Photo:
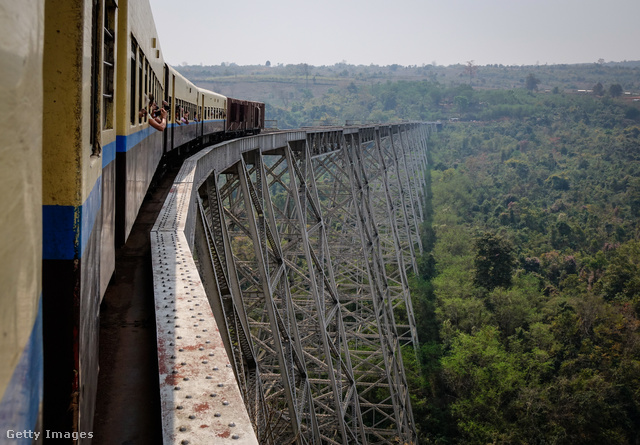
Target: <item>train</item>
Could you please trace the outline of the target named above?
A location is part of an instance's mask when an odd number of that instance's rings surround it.
[[[126,242],[141,205],[158,169],[201,148],[229,138],[257,134],[264,130],[265,103],[225,96],[196,86],[165,61],[149,0],[24,0],[4,3],[0,11],[0,102],[9,116],[0,121],[1,145],[0,179],[1,183],[0,254],[2,258],[0,306],[0,431],[13,431],[16,443],[30,443],[37,431],[51,431],[69,434],[76,443],[91,443],[85,432],[92,431],[97,389],[100,304],[114,272],[116,249]]]

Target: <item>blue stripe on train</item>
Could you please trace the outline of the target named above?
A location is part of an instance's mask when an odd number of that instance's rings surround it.
[[[82,257],[85,248],[92,232],[97,215],[100,209],[102,198],[102,177],[100,177],[94,186],[87,200],[80,207],[70,206],[47,205],[43,206],[43,260],[69,260]],[[102,169],[115,160],[116,152],[126,152],[138,144],[156,130],[150,127],[128,136],[117,136],[115,141],[103,147],[102,158]]]
[[[116,154],[116,141],[113,141],[102,148],[102,169],[106,168],[109,164],[115,160]]]
[[[97,214],[100,209],[102,198],[102,177],[96,183],[87,200],[80,207],[70,206],[59,206],[53,205],[43,206],[43,259],[61,259],[68,260],[76,258],[81,258],[94,226]],[[116,158],[116,152],[126,152],[137,145],[156,131],[152,126],[127,136],[121,135],[116,136],[116,141],[103,147],[102,158],[102,168],[108,166]]]
[[[120,135],[116,136],[116,151],[119,153],[128,151],[137,145],[145,139],[151,134],[157,130],[150,126],[133,134],[128,135]]]
[[[43,260],[68,260],[81,258],[94,226],[97,215],[100,209],[102,198],[102,176],[96,182],[93,189],[84,204],[78,207],[74,206],[67,206],[47,205],[43,206]]]
[[[0,402],[0,430],[6,439],[8,430],[21,431],[35,431],[43,390],[43,353],[42,330],[42,299],[40,295],[37,315],[31,333],[3,396]],[[31,444],[31,439],[18,439],[12,443]]]

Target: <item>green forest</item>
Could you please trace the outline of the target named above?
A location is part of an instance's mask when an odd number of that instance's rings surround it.
[[[413,294],[421,343],[421,373],[413,372],[414,411],[424,443],[499,444],[637,444],[640,436],[640,243],[638,221],[640,214],[640,124],[638,109],[614,98],[535,94],[527,89],[470,93],[469,104],[491,103],[476,114],[484,120],[452,124],[431,138],[428,218],[421,229],[426,250],[420,259],[420,276],[415,276]]]
[[[292,97],[268,100],[267,119],[277,119],[279,128],[354,120],[360,122],[443,121],[442,131],[431,134],[425,220],[420,228],[424,250],[419,259],[419,272],[411,277],[413,302],[420,341],[419,359],[409,351],[403,354],[412,396],[413,412],[422,444],[640,444],[640,128],[640,104],[637,93],[640,76],[637,65],[608,67],[595,64],[583,67],[517,67],[505,74],[501,67],[490,67],[491,75],[462,66],[452,76],[432,75],[427,70],[418,79],[370,78],[347,73],[342,84],[334,83],[323,92],[302,86]]]

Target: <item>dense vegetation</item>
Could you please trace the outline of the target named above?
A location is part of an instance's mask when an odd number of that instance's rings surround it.
[[[355,67],[344,65],[334,67],[183,67],[185,74],[200,84],[234,97],[242,91],[253,91],[252,98],[267,101],[267,119],[277,119],[279,128],[346,121],[455,120],[431,138],[427,215],[422,227],[424,253],[419,259],[420,273],[412,278],[414,304],[421,343],[419,363],[410,362],[414,354],[404,353],[412,392],[414,413],[422,443],[448,444],[640,444],[640,104],[624,92],[640,92],[640,67],[635,63],[614,65],[598,64],[579,66],[506,67]]]
[[[640,128],[637,108],[608,98],[533,94],[523,90],[471,92],[469,102],[490,104],[477,113],[487,121],[451,125],[431,139],[431,176],[428,220],[422,230],[428,250],[421,259],[421,276],[415,278],[414,289],[421,340],[422,376],[411,383],[420,390],[414,399],[414,411],[424,442],[472,444],[637,444],[640,437],[640,206]]]

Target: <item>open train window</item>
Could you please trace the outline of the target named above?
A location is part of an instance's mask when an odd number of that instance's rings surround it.
[[[99,54],[100,42],[99,38],[100,20],[100,15],[102,4],[97,0],[93,0],[92,11],[92,35],[91,80],[91,100],[90,104],[91,108],[90,121],[90,142],[92,149],[92,156],[100,156],[101,152],[100,145],[98,141],[98,127],[97,122],[99,121],[100,105],[98,99],[99,59],[100,60]]]
[[[131,125],[135,125],[135,119],[137,114],[136,105],[136,70],[137,48],[137,43],[134,37],[131,35],[131,45],[130,64],[131,62],[130,71],[130,82],[131,80],[130,89],[130,121]]]
[[[150,92],[149,83],[149,65],[148,61],[145,61],[144,66],[144,84],[143,95],[145,98],[141,107],[139,108],[143,108],[143,107],[147,108],[148,106],[148,102],[149,102],[147,98],[151,91]],[[147,119],[147,115],[145,114],[143,118],[144,121],[148,120]]]
[[[117,6],[113,0],[107,0],[105,4],[103,26],[103,63],[102,108],[103,120],[102,125],[104,129],[112,129],[114,118],[114,91],[115,59],[116,25],[115,20]]]
[[[140,110],[143,108],[143,93],[144,95],[143,72],[144,54],[141,49],[138,52],[138,82],[139,88],[138,101],[138,105],[137,109]],[[138,123],[142,123],[142,116],[139,115]]]

